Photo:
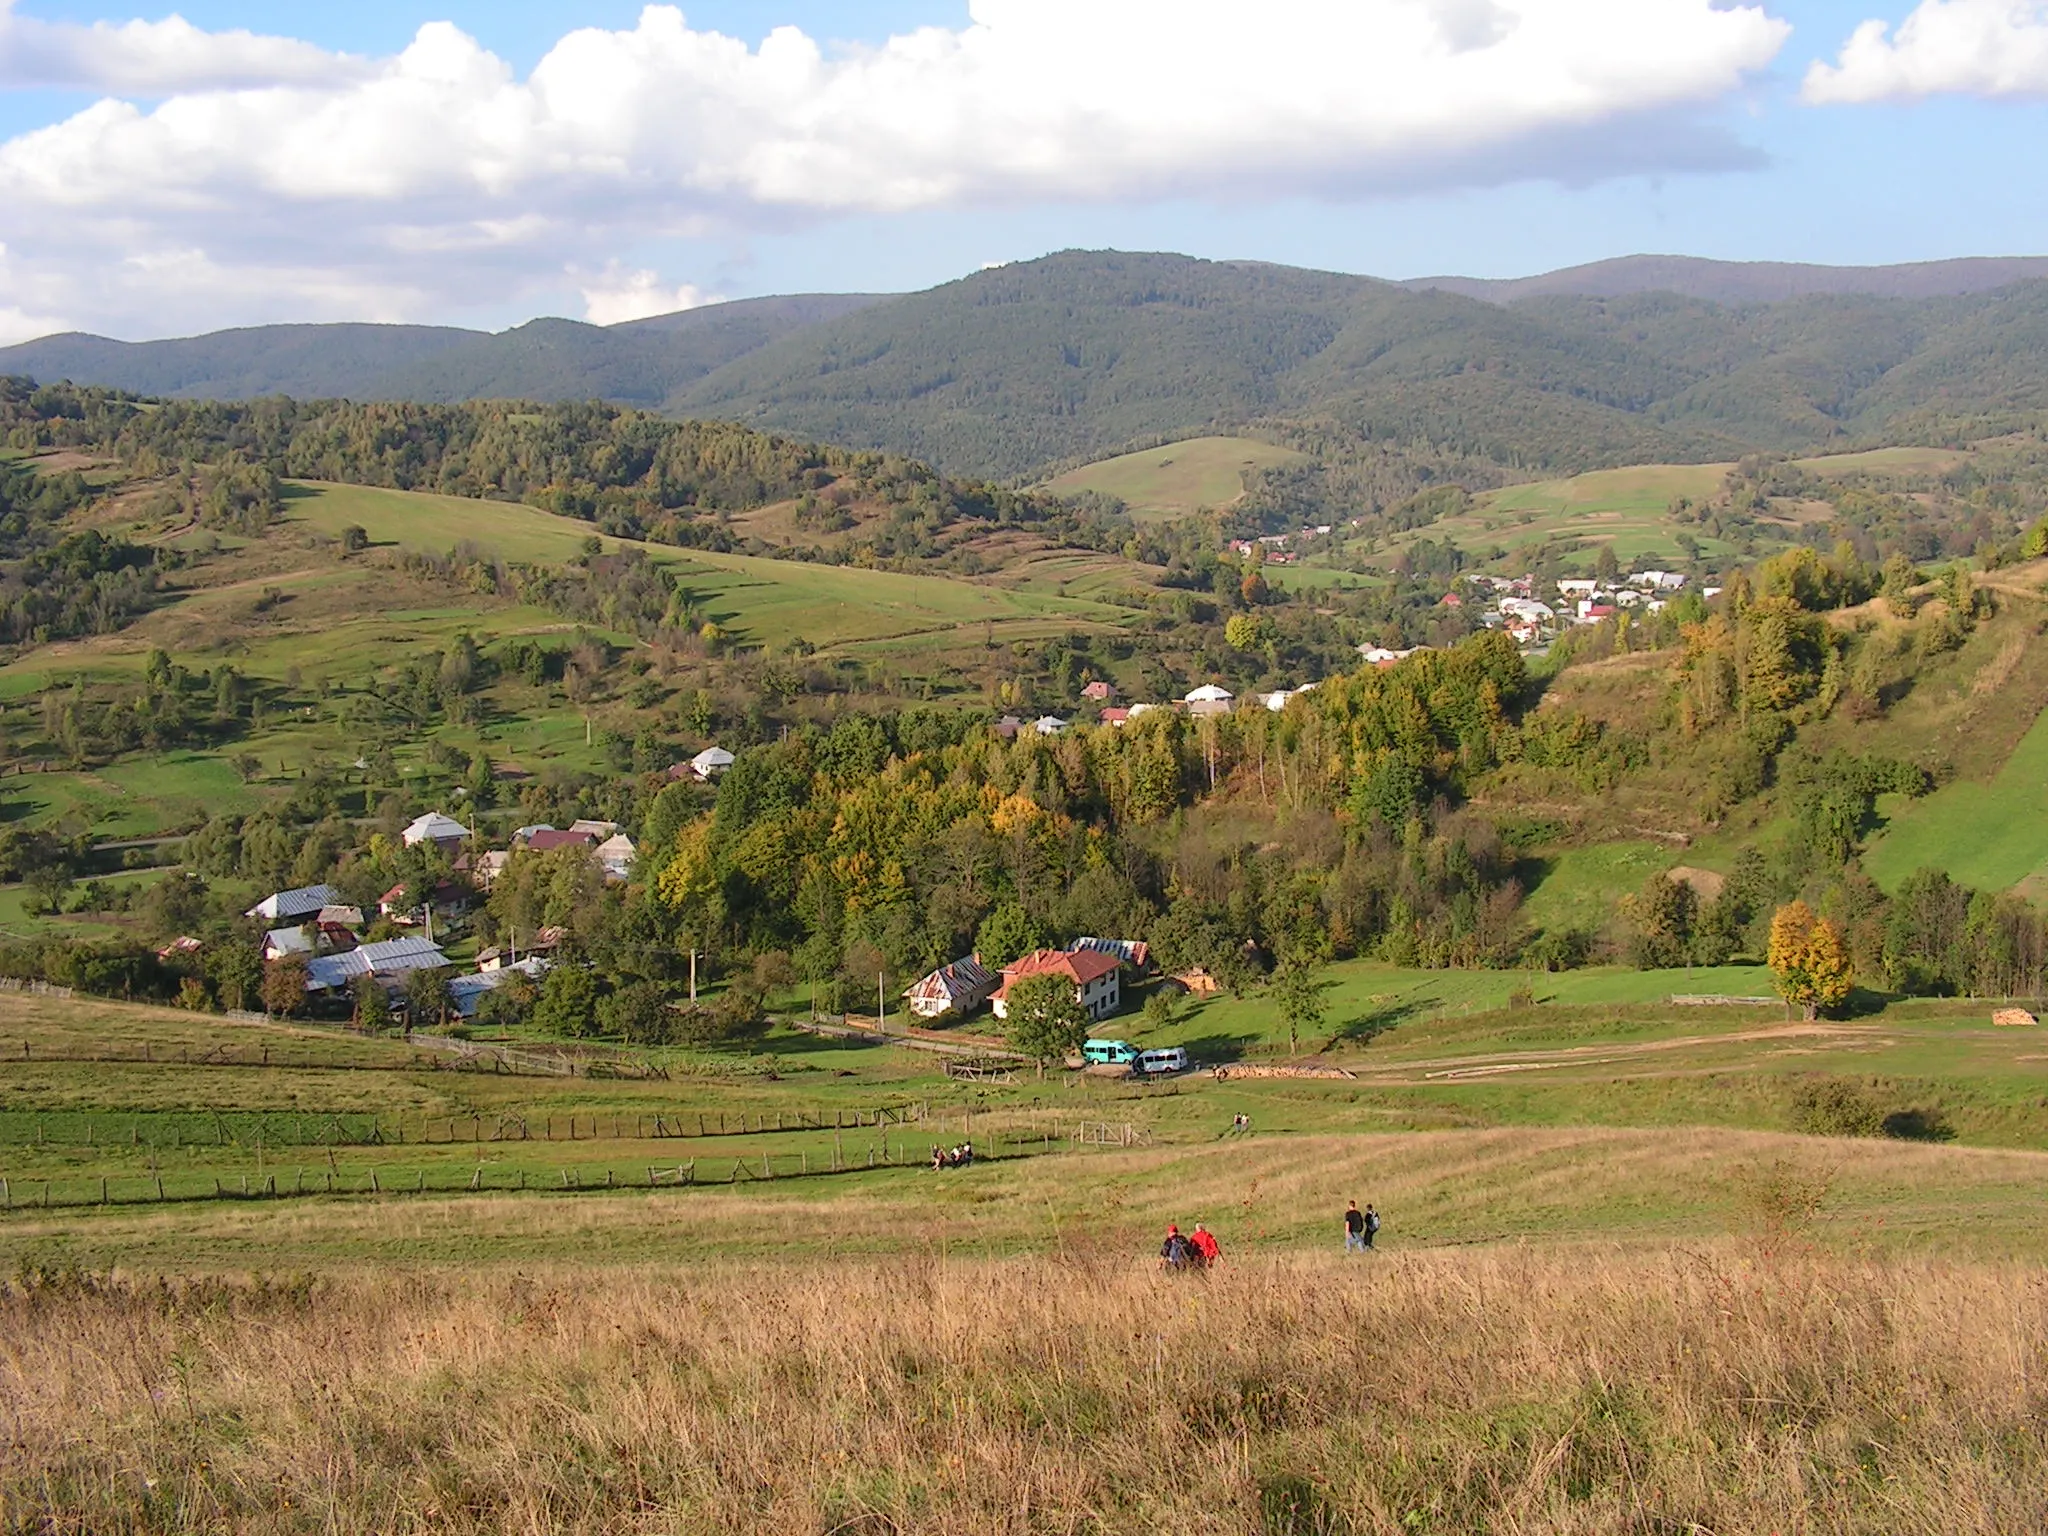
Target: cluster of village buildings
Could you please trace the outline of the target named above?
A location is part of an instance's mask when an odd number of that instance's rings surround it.
[[[447,855],[455,876],[428,889],[401,884],[384,893],[374,912],[367,912],[327,884],[274,892],[244,915],[271,924],[261,944],[264,961],[305,957],[308,993],[331,995],[348,991],[364,976],[374,977],[396,991],[412,972],[455,970],[434,934],[460,922],[503,875],[515,853],[580,849],[611,884],[629,880],[636,855],[634,843],[615,823],[579,820],[563,830],[545,824],[518,828],[508,848],[478,851],[472,829],[437,811],[417,818],[401,835],[407,848],[431,844]],[[478,954],[476,973],[451,977],[448,989],[453,1008],[464,1017],[473,1017],[483,998],[515,973],[537,981],[553,965],[552,956],[566,935],[558,928],[546,928]],[[364,933],[379,922],[404,931],[393,937],[366,941]],[[197,940],[179,939],[165,953],[198,948]]]
[[[1254,539],[1236,539],[1228,541],[1226,549],[1242,558],[1249,558],[1257,552],[1265,564],[1279,566],[1295,564],[1301,559],[1301,545],[1316,537],[1327,537],[1333,533],[1333,524],[1305,526],[1296,532],[1260,536]]]
[[[1539,597],[1533,578],[1474,575],[1463,578],[1464,594],[1455,589],[1440,600],[1447,606],[1479,605],[1475,618],[1482,628],[1502,629],[1524,647],[1543,646],[1570,626],[1598,624],[1625,611],[1658,612],[1687,585],[1687,576],[1673,571],[1647,570],[1605,581],[1594,578],[1569,578],[1556,581],[1554,598]],[[1704,596],[1717,595],[1719,587],[1707,587]]]
[[[1083,936],[1065,949],[1039,949],[1001,967],[985,964],[979,953],[950,963],[918,980],[903,993],[912,1017],[929,1022],[966,1018],[987,1005],[998,1020],[1008,1019],[1011,987],[1024,980],[1048,976],[1059,977],[1072,986],[1075,1000],[1094,1022],[1107,1018],[1121,1009],[1124,976],[1142,979],[1152,968],[1148,946],[1142,941]],[[1204,970],[1197,968],[1167,979],[1166,983],[1193,994],[1206,996],[1218,991],[1218,983]]]
[[[1083,687],[1083,698],[1095,707],[1095,723],[1119,728],[1152,712],[1163,710],[1177,711],[1196,718],[1227,715],[1240,706],[1236,694],[1217,685],[1204,685],[1171,703],[1138,702],[1126,706],[1115,702],[1119,693],[1113,684],[1096,680]],[[1080,722],[1050,714],[1028,722],[1007,714],[995,722],[994,729],[1006,741],[1028,732],[1043,736],[1059,736]],[[1290,699],[1313,690],[1315,683],[1252,694],[1247,700],[1274,712],[1284,710]]]
[[[435,938],[435,927],[458,923],[505,872],[515,854],[580,849],[599,866],[607,883],[628,881],[638,850],[616,823],[581,819],[562,829],[544,824],[518,828],[506,848],[478,851],[472,830],[439,811],[417,818],[402,834],[406,847],[434,844],[448,856],[455,877],[430,890],[396,886],[382,896],[373,916],[326,884],[273,893],[245,915],[271,924],[262,947],[265,961],[304,955],[309,993],[335,994],[372,975],[395,990],[414,971],[455,969]],[[926,1020],[967,1015],[987,1004],[1003,1019],[1009,985],[1025,977],[1050,974],[1066,976],[1091,1018],[1105,1018],[1121,1006],[1121,975],[1147,969],[1146,945],[1136,941],[1082,938],[1065,950],[1039,950],[997,970],[970,955],[922,978],[904,993],[912,1014]],[[1532,577],[1467,576],[1441,600],[1445,606],[1480,605],[1474,616],[1480,627],[1503,630],[1525,647],[1541,647],[1572,625],[1595,624],[1626,610],[1658,611],[1687,584],[1682,574],[1651,569],[1615,579],[1569,578],[1557,581],[1555,601],[1539,599]],[[1101,725],[1118,728],[1155,710],[1175,709],[1195,718],[1226,715],[1243,704],[1278,712],[1316,683],[1258,693],[1242,701],[1222,686],[1204,684],[1173,703],[1119,703],[1114,684],[1093,680],[1082,691]],[[549,970],[564,933],[545,927],[523,940],[480,952],[475,973],[452,977],[448,992],[459,1014],[473,1017],[483,998],[516,973],[536,980]],[[732,753],[715,745],[669,770],[671,779],[713,782],[736,761]],[[993,727],[1000,737],[1059,736],[1077,722],[1050,714],[1028,722],[1006,714]],[[1357,648],[1367,663],[1387,668],[1428,647],[1397,649],[1369,644]],[[366,942],[365,930],[380,919],[407,933]],[[1174,979],[1193,991],[1213,990],[1214,981],[1199,972]],[[200,941],[182,937],[162,953],[190,952]],[[1291,535],[1272,535],[1258,543],[1283,547]]]

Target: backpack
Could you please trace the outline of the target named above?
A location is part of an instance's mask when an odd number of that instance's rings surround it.
[[[1366,1231],[1370,1234],[1376,1234],[1380,1227],[1380,1220],[1379,1215],[1375,1212],[1368,1215],[1366,1222]]]

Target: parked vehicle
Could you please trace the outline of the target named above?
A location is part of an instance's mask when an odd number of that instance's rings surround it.
[[[1137,1061],[1140,1054],[1135,1046],[1121,1040],[1100,1040],[1092,1039],[1085,1042],[1082,1049],[1083,1060],[1088,1065],[1129,1065]]]
[[[1184,1047],[1146,1049],[1137,1059],[1137,1070],[1147,1075],[1181,1072],[1188,1068],[1188,1056]]]

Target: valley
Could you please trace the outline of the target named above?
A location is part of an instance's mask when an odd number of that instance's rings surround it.
[[[2048,428],[2014,404],[2032,385],[1967,363],[1971,328],[2030,324],[2032,290],[1725,306],[1682,295],[1469,297],[1224,265],[1070,255],[907,298],[795,301],[626,328],[354,337],[353,382],[408,368],[402,400],[226,399],[306,381],[320,350],[212,357],[189,391],[0,383],[0,1259],[22,1435],[0,1501],[108,1529],[179,1502],[161,1528],[364,1528],[401,1506],[419,1529],[617,1528],[652,1501],[756,1529],[1199,1528],[1150,1475],[1099,1481],[1107,1441],[1216,1470],[1188,1478],[1280,1530],[1522,1528],[1536,1498],[1621,1529],[1629,1507],[1575,1458],[1616,1455],[1698,1530],[1738,1506],[1794,1528],[1818,1466],[1849,1529],[1882,1529],[1904,1500],[1956,1529],[1955,1469],[2022,1521],[2039,1505],[2029,1403],[2008,1368],[2041,1342],[2039,1188],[2048,1149],[2048,845],[2032,833],[2048,782]],[[1846,303],[1863,335],[1912,317],[1927,333],[1827,420],[1759,343],[1709,379],[1684,338],[1769,324],[1826,353]],[[1399,1411],[1318,1392],[1313,1362],[1375,1328]],[[986,1502],[989,1470],[1072,1456],[1023,1526]],[[1224,1245],[1216,1270],[1158,1271],[1164,1224],[1202,1221]],[[1385,1216],[1372,1253],[1340,1248],[1350,1199]],[[705,1454],[641,1456],[641,1425]],[[343,1371],[351,1407],[303,1386]],[[1066,304],[1065,352],[1033,351]],[[58,1334],[96,1350],[57,1368]]]

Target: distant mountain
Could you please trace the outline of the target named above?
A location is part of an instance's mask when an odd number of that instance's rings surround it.
[[[2019,258],[1852,270],[1637,257],[1510,284],[1393,283],[1352,275],[1161,254],[1074,251],[979,273],[915,295],[787,296],[713,306],[612,327],[542,319],[500,334],[413,327],[275,327],[133,346],[89,337],[56,337],[0,352],[0,371],[186,397],[285,394],[452,403],[475,399],[604,400],[921,458],[954,475],[1022,479],[1149,441],[1247,429],[1354,467],[1395,454],[1435,475],[1567,473],[1616,463],[1719,459],[1758,449],[1813,450],[2048,409],[2048,260]]]
[[[1520,471],[1568,472],[1615,463],[1722,458],[1750,450],[1833,447],[1930,411],[1960,417],[2048,403],[2048,349],[2030,343],[2048,319],[2048,284],[2024,281],[1989,292],[1914,299],[1827,294],[1741,307],[1663,291],[1604,298],[1533,294],[1510,307],[1440,290],[1267,265],[1109,252],[1071,252],[991,271],[786,336],[704,377],[668,400],[670,412],[723,418],[840,443],[902,450],[956,473],[1015,476],[1148,440],[1251,426],[1323,453],[1417,444]]]
[[[609,327],[545,318],[499,334],[452,328],[344,324],[268,326],[220,332],[194,338],[130,344],[71,332],[0,350],[0,373],[107,386],[164,397],[241,399],[281,393],[303,398],[404,399],[450,402],[481,398],[564,399],[602,398],[654,408],[682,385],[791,332],[850,314],[880,300],[875,295],[810,295],[736,301]]]
[[[1845,267],[1773,262],[1730,262],[1669,255],[1639,255],[1601,261],[1524,278],[1495,280],[1447,276],[1407,280],[1400,285],[1416,291],[1439,290],[1501,304],[1552,296],[1615,297],[1661,292],[1728,305],[1774,304],[1797,298],[1824,295],[1856,295],[1902,299],[1923,299],[1989,292],[2022,281],[2048,278],[2048,257],[1965,258],[1874,267]]]
[[[455,328],[364,324],[272,325],[224,331],[193,338],[131,344],[82,333],[61,334],[0,350],[0,374],[23,375],[45,382],[71,381],[158,396],[239,399],[275,394],[368,397],[392,371],[414,366],[483,334]]]

